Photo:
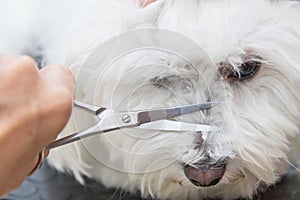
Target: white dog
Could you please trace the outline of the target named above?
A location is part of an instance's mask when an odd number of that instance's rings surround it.
[[[144,197],[164,199],[199,199],[219,197],[224,199],[251,198],[262,188],[276,183],[289,165],[288,152],[293,148],[291,144],[298,137],[300,117],[300,4],[295,1],[247,0],[159,0],[145,7],[137,0],[83,0],[79,1],[57,0],[42,1],[32,0],[23,2],[12,1],[1,3],[0,12],[6,17],[1,17],[0,47],[2,52],[13,53],[30,53],[35,56],[41,56],[44,63],[59,63],[70,67],[77,78],[77,99],[119,111],[171,106],[211,101],[216,101],[220,104],[204,112],[185,115],[175,120],[218,126],[223,130],[219,132],[158,132],[135,129],[120,130],[96,136],[52,150],[49,160],[50,164],[60,171],[70,172],[84,185],[83,175],[101,181],[105,186],[125,189],[134,193],[138,191]],[[71,119],[61,136],[83,129],[96,122],[81,111],[74,111]]]

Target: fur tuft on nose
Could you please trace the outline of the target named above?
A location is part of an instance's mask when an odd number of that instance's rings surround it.
[[[216,167],[212,166],[208,167],[207,166],[202,168],[195,168],[189,165],[187,165],[184,167],[184,171],[185,175],[194,185],[202,187],[208,187],[213,186],[219,183],[219,182],[222,178],[225,172],[225,165],[220,166]]]

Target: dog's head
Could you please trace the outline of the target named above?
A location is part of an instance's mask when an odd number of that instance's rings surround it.
[[[283,165],[287,159],[287,153],[290,147],[290,140],[298,133],[300,100],[300,47],[299,6],[296,2],[259,0],[255,1],[170,1],[154,3],[136,13],[146,12],[154,17],[144,23],[129,17],[134,23],[128,26],[131,21],[124,20],[123,28],[154,26],[178,33],[205,50],[197,54],[192,51],[184,50],[187,43],[170,39],[169,50],[142,48],[122,55],[109,63],[97,73],[83,79],[78,95],[92,97],[96,104],[106,106],[116,110],[129,110],[181,105],[211,101],[220,102],[216,107],[200,112],[182,116],[175,119],[187,122],[218,126],[223,129],[218,132],[155,132],[136,129],[123,130],[102,136],[101,140],[104,144],[92,153],[99,153],[101,147],[109,149],[101,158],[106,165],[116,170],[124,172],[126,177],[120,185],[128,184],[128,188],[139,189],[145,196],[150,195],[162,198],[196,198],[200,196],[221,196],[227,198],[250,197],[260,184],[273,184],[283,172]],[[92,55],[90,61],[86,66],[102,66],[107,54],[118,51],[116,46],[109,45],[104,48],[107,52],[98,52]],[[86,81],[96,78],[98,86],[91,90]],[[173,49],[179,49],[180,55]]]

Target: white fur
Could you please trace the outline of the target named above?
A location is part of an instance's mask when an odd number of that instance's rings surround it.
[[[207,113],[186,115],[183,120],[195,123],[200,122],[224,127],[221,133],[202,133],[206,143],[201,149],[195,149],[195,138],[200,136],[196,133],[166,133],[156,134],[148,131],[134,130],[115,131],[107,134],[86,139],[84,143],[77,142],[53,150],[48,160],[52,166],[61,171],[73,173],[77,179],[84,184],[82,175],[98,180],[108,187],[122,188],[132,192],[141,191],[142,196],[164,199],[200,199],[208,197],[218,197],[229,199],[242,197],[251,198],[261,184],[273,185],[284,172],[291,141],[298,137],[300,98],[300,6],[296,1],[239,0],[160,0],[142,9],[135,0],[86,1],[53,0],[45,1],[31,0],[20,6],[24,11],[24,15],[5,12],[6,18],[0,17],[0,23],[8,26],[6,30],[0,32],[0,47],[2,51],[20,53],[25,51],[43,56],[43,63],[59,63],[70,67],[76,76],[82,78],[78,84],[76,98],[89,101],[94,97],[95,103],[116,110],[139,109],[148,108],[154,105],[169,106],[207,101],[208,97],[221,103]],[[155,51],[141,51],[124,57],[117,61],[108,69],[96,69],[107,55],[99,55],[102,59],[95,60],[92,67],[87,69],[88,76],[80,75],[81,66],[104,41],[122,32],[142,27],[156,27],[175,31],[184,35],[203,47],[215,66],[200,64],[203,60],[195,58],[196,68],[203,76],[203,80],[193,77],[197,75],[185,68],[177,58],[168,54]],[[204,188],[194,186],[184,175],[182,163],[190,164],[204,159],[204,154],[215,160],[224,157],[230,158],[221,182],[215,186]],[[236,69],[249,53],[260,56],[263,66],[254,78],[239,82],[229,83],[220,76],[217,68],[221,62],[228,62]],[[61,136],[86,127],[95,121],[76,110]],[[151,85],[151,79],[171,74],[181,74],[184,78],[169,90]],[[91,86],[91,80],[96,80],[99,72],[101,76],[96,93]],[[7,18],[14,19],[19,26],[13,28],[5,23]],[[87,146],[98,153],[96,158],[87,150]],[[187,86],[189,91],[183,92],[182,88]],[[9,5],[18,6],[10,0]],[[28,47],[33,42],[38,46]],[[144,68],[145,63],[152,67]],[[25,7],[29,8],[30,12],[26,11]],[[204,82],[209,88],[205,89]]]

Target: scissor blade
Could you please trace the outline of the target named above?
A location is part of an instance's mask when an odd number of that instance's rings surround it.
[[[190,123],[178,121],[164,120],[160,120],[158,121],[152,122],[143,124],[137,127],[136,128],[140,129],[158,131],[173,131],[177,132],[182,131],[189,132],[187,131],[198,132],[214,132],[221,131],[221,128],[216,126],[206,125]]]
[[[174,117],[183,115],[210,108],[218,104],[219,103],[213,102],[205,102],[207,103],[196,104],[184,106],[180,106],[167,108],[151,110],[146,111],[142,111],[137,114],[137,117],[139,124],[143,124],[146,123],[160,120],[165,119],[172,118]]]

